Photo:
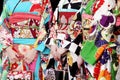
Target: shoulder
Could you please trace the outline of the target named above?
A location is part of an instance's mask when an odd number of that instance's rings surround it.
[[[5,4],[10,5],[18,3],[18,2],[22,0],[7,0]]]

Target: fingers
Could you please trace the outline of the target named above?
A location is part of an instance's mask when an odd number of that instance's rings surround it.
[[[61,47],[57,47],[57,45],[52,45],[51,48],[51,53],[55,60],[60,60],[61,55],[65,53],[67,50]]]
[[[9,57],[10,63],[14,63],[19,60],[16,58],[10,58]]]
[[[78,56],[77,61],[78,68],[80,68],[81,64],[82,66],[83,60],[81,56],[80,56]]]
[[[51,56],[53,56],[55,60],[59,60],[57,50],[57,46],[56,45],[52,45],[51,48],[51,53],[49,53],[53,55]]]
[[[67,50],[61,47],[60,47],[58,48],[57,49],[57,53],[62,54],[66,52]]]
[[[16,52],[14,50],[13,51],[11,47],[8,47],[5,52],[9,59],[11,63],[13,63],[17,61],[18,61],[17,55],[18,56]]]
[[[30,50],[24,55],[24,59],[23,59],[26,63],[30,64],[35,58],[37,52],[34,48]]]

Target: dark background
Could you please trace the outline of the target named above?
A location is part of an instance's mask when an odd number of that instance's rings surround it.
[[[3,7],[3,0],[0,0],[0,14],[1,14]]]
[[[53,11],[54,11],[58,4],[60,0],[50,0],[51,2],[52,8],[53,6]]]
[[[52,8],[53,6],[53,11],[54,11],[58,4],[60,0],[50,0],[51,2]],[[3,8],[3,1],[5,0],[0,0],[0,16]]]

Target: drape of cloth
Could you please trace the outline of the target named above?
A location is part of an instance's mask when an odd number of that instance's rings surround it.
[[[119,72],[118,61],[119,51],[116,50],[120,43],[119,38],[120,33],[119,29],[120,23],[119,17],[120,11],[120,1],[110,0],[60,0],[57,8],[52,10],[48,0],[44,0],[38,4],[38,0],[36,1],[32,0],[23,2],[18,0],[12,1],[14,0],[7,0],[4,7],[0,20],[0,24],[2,24],[0,28],[0,52],[2,52],[2,60],[0,60],[0,72],[3,73],[2,78],[4,80],[9,76],[15,71],[19,71],[24,70],[34,74],[34,80],[44,80],[44,78],[47,80],[76,80],[82,78],[86,80],[92,79],[93,80],[99,80],[103,79],[108,80],[114,80],[119,79]],[[48,36],[41,35],[40,29],[41,30]],[[44,7],[40,4],[44,3]],[[55,11],[51,14],[51,10]],[[42,36],[44,40],[40,40]],[[7,76],[7,72],[9,75],[8,76]],[[9,70],[12,72],[8,72]],[[45,28],[43,29],[40,28]]]
[[[81,23],[81,14],[77,12],[81,6],[81,1],[77,0],[78,1],[73,1],[71,0],[68,4],[68,6],[66,2],[67,0],[63,1],[60,1],[59,5],[58,3],[58,8],[56,10],[53,15],[52,25],[50,27],[50,34],[45,42],[50,48],[51,49],[53,49],[53,52],[50,53],[53,55],[52,58],[49,59],[49,62],[48,67],[50,68],[54,68],[56,69],[54,64],[49,65],[51,64],[49,63],[55,59],[55,61],[57,56],[58,58],[58,59],[65,54],[67,54],[66,52],[62,53],[63,51],[63,50],[67,50],[70,51],[72,58],[74,58],[72,63],[71,59],[70,62],[72,64],[67,66],[71,68],[67,71],[69,72],[68,75],[69,73],[71,74],[67,76],[75,77],[77,73],[78,69],[79,62],[83,62],[82,61],[78,61],[77,63],[78,58],[81,48],[80,46],[83,40],[82,40]],[[62,51],[61,53],[59,52],[57,52],[55,53],[56,47],[54,50],[54,48],[52,48],[57,46],[58,47],[57,50],[58,51],[58,49],[61,49]],[[65,63],[62,67],[63,69],[65,66],[65,64],[67,65],[66,60],[67,62],[67,60],[63,58],[63,63]],[[61,58],[59,62],[58,60],[58,64],[60,62],[61,64]],[[66,7],[62,7],[65,5],[66,5]],[[72,5],[72,7],[68,7],[70,6]],[[75,6],[76,4],[77,6],[77,7]],[[74,68],[74,73],[73,71]],[[68,55],[67,56],[68,58]]]
[[[46,49],[45,43],[41,41],[40,42],[42,42],[42,45],[39,45],[40,43],[38,45],[37,47],[34,47],[34,44],[36,40],[39,35],[40,27],[44,27],[45,28],[49,26],[45,24],[48,23],[49,23],[52,10],[51,7],[50,1],[48,0],[40,2],[31,1],[23,1],[17,0],[15,1],[7,0],[5,4],[4,3],[3,11],[1,15],[0,21],[0,25],[4,25],[3,29],[0,27],[3,30],[0,30],[1,33],[0,34],[1,35],[4,33],[5,36],[1,39],[1,36],[0,39],[3,42],[0,42],[1,46],[0,50],[2,51],[3,55],[2,60],[0,64],[2,64],[1,67],[1,75],[6,69],[6,73],[3,73],[2,79],[5,80],[7,76],[6,76],[9,71],[13,71],[15,70],[19,72],[20,70],[28,71],[30,70],[34,75],[33,80],[38,80],[40,79],[39,75],[39,71],[40,65],[39,67],[40,61],[40,56],[38,52],[42,52],[49,54],[50,50],[48,48]],[[42,22],[41,19],[41,15],[42,17]],[[12,34],[12,38],[10,38],[11,36]],[[41,46],[43,47],[41,48],[40,46]],[[27,49],[27,53],[26,51]],[[17,74],[16,76],[18,76]],[[8,31],[5,31],[6,30]]]
[[[97,3],[99,1],[90,0],[90,1],[89,0],[85,9],[84,13],[92,16],[92,18],[91,19],[89,18],[91,21],[90,20],[90,24],[87,26],[91,28],[89,29],[88,30],[88,39],[83,43],[83,47],[81,51],[82,54],[81,55],[84,60],[85,69],[86,73],[86,79],[92,79],[99,80],[103,79],[110,80],[116,80],[115,78],[117,70],[118,64],[118,60],[116,52],[116,48],[118,44],[115,43],[117,43],[116,40],[115,35],[113,35],[113,26],[115,25],[115,21],[116,21],[114,13],[108,11],[111,10],[114,6],[115,8],[115,2],[113,0],[109,1],[105,0],[98,0],[101,1],[97,4]],[[106,44],[107,44],[106,48],[102,49],[101,47]],[[112,7],[108,7],[105,5],[110,4],[111,6]],[[101,54],[99,54],[99,58],[98,56],[97,54],[99,53],[101,52]],[[91,65],[91,61],[95,63]],[[82,19],[85,20],[83,19],[88,18],[86,17]],[[92,43],[91,45],[92,41],[94,41],[93,44]],[[102,12],[102,11],[106,11],[107,12]],[[88,53],[87,50],[90,50]],[[100,15],[99,16],[99,17],[96,16]],[[88,46],[85,45],[89,44],[88,45]],[[97,56],[98,58],[95,58]],[[94,3],[92,2],[94,1]],[[96,8],[96,4],[97,6]],[[94,6],[91,6],[92,5]],[[112,21],[109,21],[110,20]],[[87,53],[89,54],[86,54]]]

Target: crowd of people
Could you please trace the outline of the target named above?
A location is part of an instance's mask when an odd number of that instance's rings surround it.
[[[3,80],[119,80],[120,68],[119,61],[120,63],[120,0],[56,0],[4,0],[3,7],[1,4],[0,28],[0,79]]]

